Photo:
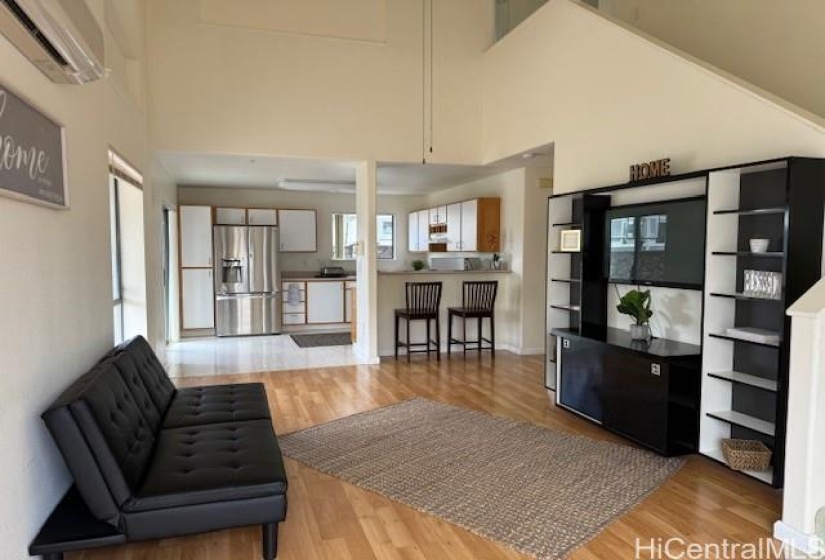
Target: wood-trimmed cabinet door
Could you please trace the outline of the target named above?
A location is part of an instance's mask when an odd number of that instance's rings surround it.
[[[419,212],[410,212],[408,215],[408,252],[416,252],[420,251],[418,241],[418,226]]]
[[[478,199],[466,201],[461,203],[461,234],[460,251],[478,251],[478,217],[479,203]]]
[[[307,318],[307,324],[317,324],[344,323],[345,281],[308,281],[307,286],[306,298]]]
[[[356,281],[347,281],[345,284],[345,300],[344,305],[345,311],[345,315],[344,319],[346,323],[350,323],[353,321],[353,317],[355,313],[355,308],[356,302],[352,300],[356,292]]]
[[[209,329],[214,328],[214,292],[213,273],[212,269],[195,268],[183,269],[181,273],[182,281],[181,287],[182,299],[182,314],[181,329]]]
[[[185,205],[179,207],[180,239],[181,250],[180,263],[181,268],[207,268],[212,267],[212,208],[208,206],[189,206]]]
[[[280,252],[317,252],[317,233],[316,210],[300,210],[278,209],[278,220],[280,232]]]
[[[447,206],[446,210],[447,236],[447,251],[461,251],[462,243],[462,203],[455,203]]]

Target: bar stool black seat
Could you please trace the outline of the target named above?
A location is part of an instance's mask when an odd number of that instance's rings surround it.
[[[394,333],[395,337],[395,358],[398,358],[399,347],[406,348],[408,362],[412,353],[422,353],[426,352],[429,358],[430,352],[434,351],[438,360],[440,360],[440,332],[439,311],[442,288],[442,282],[405,282],[405,309],[395,309]],[[426,343],[410,343],[410,321],[422,320],[426,321]],[[400,323],[402,319],[406,321],[406,340],[402,342],[399,335]],[[436,339],[431,340],[431,323],[434,319]]]
[[[497,293],[498,281],[465,281],[462,285],[462,307],[448,307],[448,356],[451,352],[452,344],[461,344],[465,355],[469,345],[474,345],[468,349],[480,351],[489,349],[493,358],[495,354],[495,331],[494,308]],[[478,340],[467,340],[467,319],[477,319]],[[452,334],[454,317],[462,317],[463,335],[463,340],[455,339]],[[483,318],[488,318],[490,325],[490,338],[483,337]],[[483,342],[487,342],[490,346],[484,347]]]

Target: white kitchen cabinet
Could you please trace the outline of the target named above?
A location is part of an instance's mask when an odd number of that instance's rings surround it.
[[[461,251],[462,219],[462,203],[455,203],[447,206],[447,251]]]
[[[251,208],[247,210],[247,219],[249,225],[255,225],[278,226],[278,211],[275,209],[269,209]]]
[[[306,324],[306,313],[284,313],[282,317],[282,325],[302,325]]]
[[[418,212],[412,212],[408,214],[408,252],[419,252],[418,235]]]
[[[311,281],[307,283],[306,304],[308,324],[344,323],[345,281]]]
[[[418,212],[418,228],[417,232],[419,251],[425,252],[429,251],[429,220],[428,218],[429,210],[422,210]]]
[[[461,239],[459,247],[461,251],[476,251],[478,246],[478,199],[466,201],[461,203]]]
[[[280,233],[280,252],[317,252],[317,237],[316,214],[315,210],[278,210],[278,218]]]
[[[212,269],[193,269],[182,269],[182,282],[181,286],[182,298],[182,329],[205,329],[214,328],[214,307],[213,274]]]
[[[447,224],[447,206],[440,206],[433,208],[429,209],[429,224],[434,225]]]
[[[215,223],[221,225],[246,225],[246,210],[243,208],[229,208],[219,207],[215,209]]]
[[[302,325],[306,324],[306,283],[302,281],[283,281],[281,285],[282,308],[282,325]],[[292,287],[292,293],[289,292]]]
[[[212,266],[212,209],[208,206],[181,206],[179,210],[181,256],[180,263],[181,268],[194,267],[208,268]]]
[[[408,252],[427,252],[429,249],[429,210],[423,210],[410,213],[408,217]]]
[[[347,281],[345,284],[345,292],[344,313],[345,323],[352,323],[352,297],[357,284],[355,281]]]

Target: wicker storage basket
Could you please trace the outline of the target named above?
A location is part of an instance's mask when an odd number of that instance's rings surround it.
[[[746,470],[753,471],[766,471],[770,468],[770,464],[772,452],[765,444],[760,441],[752,440],[730,439],[722,439],[722,449],[725,461],[731,469],[742,471]]]

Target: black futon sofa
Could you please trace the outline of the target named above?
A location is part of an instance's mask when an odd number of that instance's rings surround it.
[[[263,384],[239,384],[176,389],[146,340],[139,336],[113,349],[89,372],[77,379],[42,416],[76,482],[48,519],[28,550],[32,556],[41,555],[47,560],[62,560],[64,552],[143,540],[164,538],[257,524],[263,527],[263,557],[272,560],[277,554],[277,524],[285,519],[287,480]]]

